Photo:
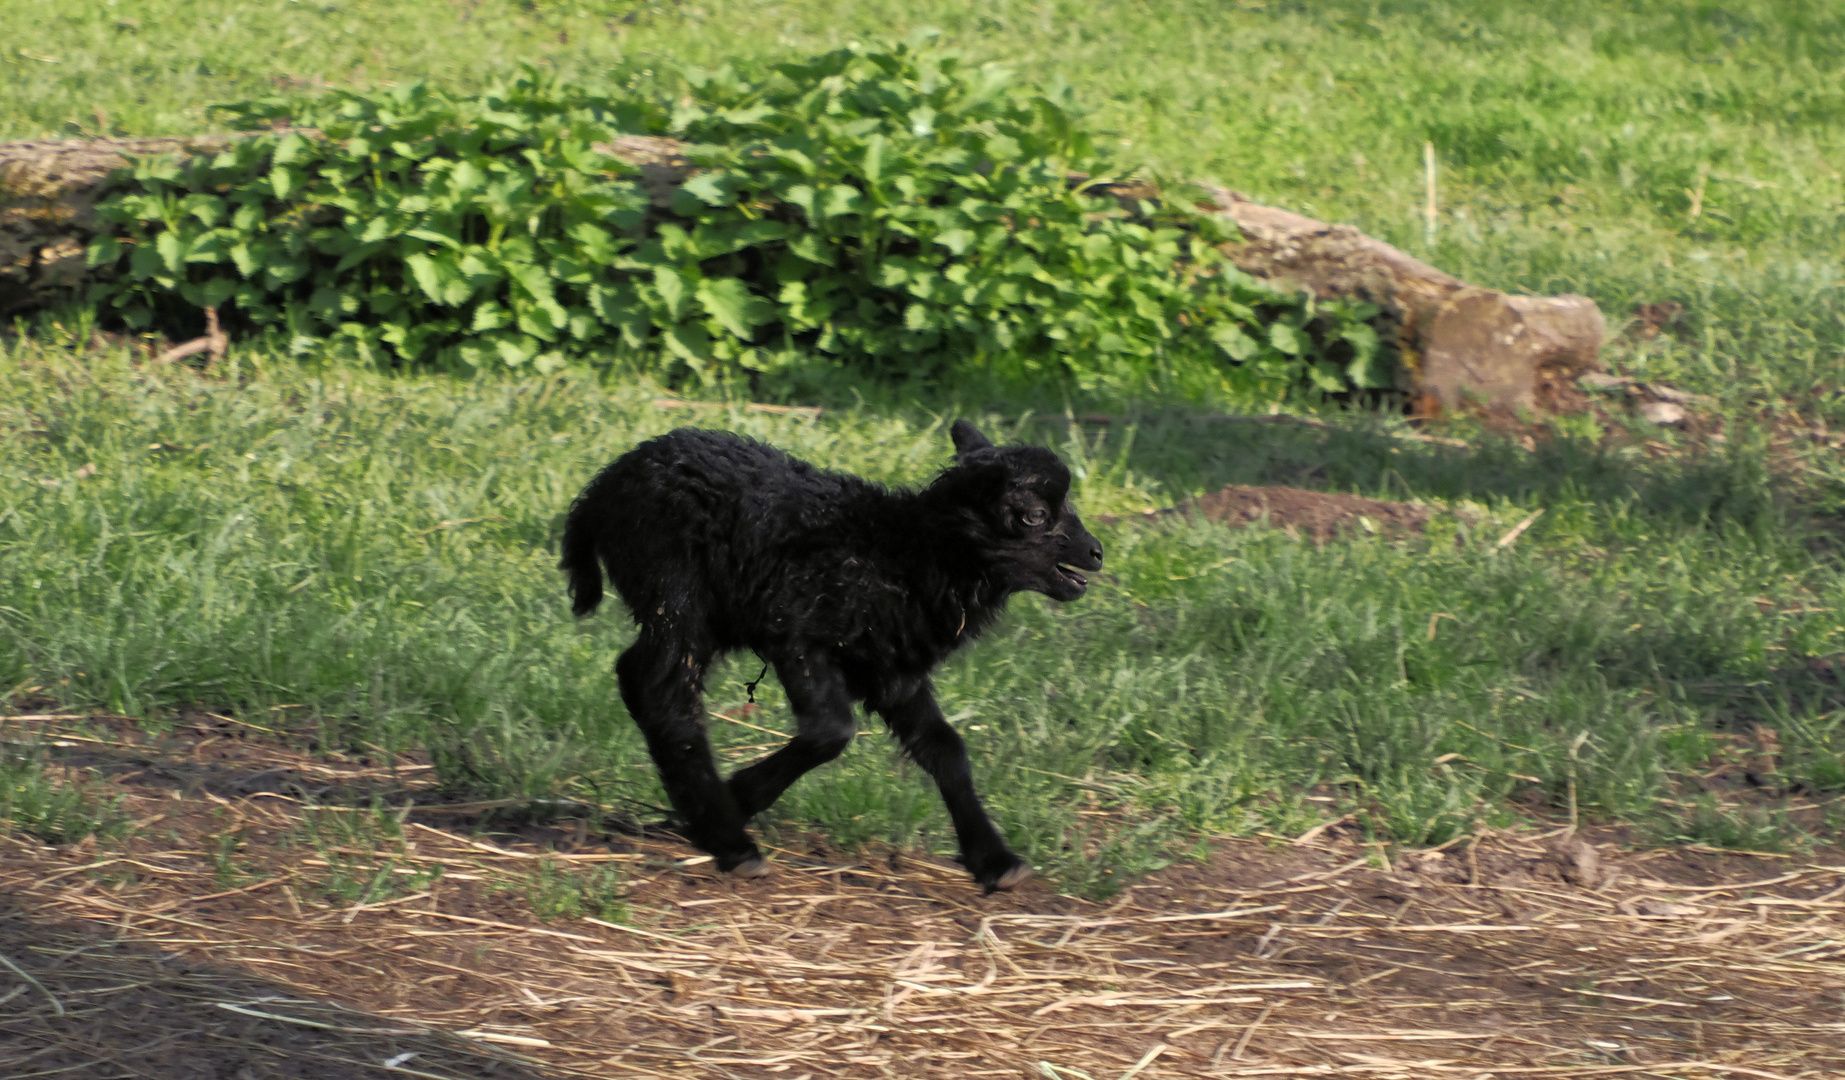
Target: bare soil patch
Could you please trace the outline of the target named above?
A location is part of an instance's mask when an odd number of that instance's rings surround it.
[[[1241,528],[1265,523],[1297,537],[1323,542],[1342,534],[1363,533],[1401,534],[1421,531],[1430,515],[1426,506],[1374,499],[1343,493],[1315,491],[1285,486],[1250,486],[1233,484],[1170,508],[1137,515],[1141,520],[1155,520],[1174,515],[1196,517]]]
[[[1829,1077],[1845,1074],[1845,867],[1823,860],[1624,848],[1612,833],[1568,837],[1535,829],[1481,834],[1442,850],[1389,855],[1330,828],[1309,842],[1224,840],[1207,863],[1178,865],[1100,904],[1058,895],[1042,884],[983,900],[956,866],[907,854],[776,849],[770,878],[735,883],[669,834],[601,834],[574,820],[470,836],[410,803],[400,839],[329,840],[328,818],[376,812],[314,808],[301,785],[236,792],[237,775],[285,767],[334,789],[406,801],[431,795],[419,764],[305,755],[233,722],[187,726],[156,740],[126,724],[0,721],[10,739],[33,727],[115,784],[142,826],[124,845],[48,847],[26,838],[0,837],[0,951],[18,970],[0,969],[0,1075],[257,1079],[277,1076],[594,1077],[1254,1077]],[[618,872],[620,911],[560,913],[557,896]],[[355,899],[340,882],[374,883]]]

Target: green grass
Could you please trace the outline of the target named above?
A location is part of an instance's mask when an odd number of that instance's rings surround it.
[[[1062,442],[1086,514],[1139,509],[1208,483],[1289,479],[1312,465],[1329,486],[1432,501],[1439,509],[1426,537],[1350,539],[1315,548],[1272,530],[1229,531],[1213,525],[1099,525],[1112,572],[1076,605],[1022,596],[999,628],[940,672],[943,708],[969,736],[982,789],[1020,849],[1071,887],[1099,893],[1212,831],[1298,830],[1327,812],[1352,812],[1378,838],[1440,843],[1480,820],[1503,820],[1509,794],[1561,809],[1572,768],[1583,813],[1718,835],[1709,813],[1673,810],[1683,782],[1757,722],[1780,732],[1784,781],[1836,791],[1845,712],[1803,657],[1838,652],[1845,579],[1808,549],[1815,536],[1766,495],[1760,451],[1739,427],[1726,455],[1653,462],[1561,437],[1534,455],[1506,445],[1467,454],[1367,433],[1210,426],[1155,416],[1123,434]],[[488,797],[567,795],[645,817],[664,804],[639,739],[615,697],[610,664],[632,632],[618,609],[572,621],[554,568],[557,519],[580,482],[626,446],[684,420],[643,386],[607,388],[576,376],[521,382],[399,378],[270,362],[223,381],[22,341],[0,359],[0,429],[11,449],[0,468],[1,685],[41,684],[63,701],[157,718],[180,702],[215,702],[278,718],[323,747],[428,748],[445,783]],[[784,827],[820,829],[845,846],[874,840],[952,850],[937,797],[882,737],[869,737],[794,788],[772,815]],[[864,409],[811,420],[740,412],[709,418],[815,459],[897,482],[921,481],[948,459],[940,420]],[[735,714],[755,666],[735,660],[711,680],[712,708]],[[741,763],[775,740],[749,727],[713,721],[721,754]],[[753,722],[785,729],[786,708],[770,681]],[[1496,539],[1538,504],[1549,512],[1508,550]]]
[[[1845,468],[1823,432],[1844,427],[1845,12],[1820,2],[1133,4],[703,2],[679,5],[179,3],[36,5],[1,0],[11,40],[0,70],[0,138],[97,128],[147,134],[204,128],[205,104],[309,84],[364,86],[415,76],[474,87],[528,58],[583,77],[620,61],[668,75],[677,63],[796,53],[933,24],[976,57],[1009,60],[1039,82],[1064,78],[1126,153],[1171,176],[1213,176],[1266,201],[1359,226],[1466,278],[1506,289],[1590,294],[1611,317],[1611,366],[1709,395],[1693,409],[1722,442],[1570,419],[1533,450],[1483,436],[1466,452],[1389,438],[1362,416],[1326,431],[1202,424],[1157,411],[1084,442],[1034,424],[1077,465],[1085,514],[1139,509],[1228,482],[1276,482],[1430,501],[1439,511],[1427,537],[1305,545],[1266,529],[1100,527],[1112,574],[1071,607],[1021,597],[1003,625],[940,674],[944,709],[969,736],[980,782],[1009,836],[1068,887],[1098,894],[1216,830],[1289,832],[1348,811],[1380,839],[1435,842],[1519,803],[1561,817],[1572,777],[1585,818],[1638,820],[1657,835],[1746,847],[1805,842],[1774,798],[1701,797],[1695,779],[1759,724],[1776,729],[1783,752],[1768,790],[1845,791],[1845,700],[1815,658],[1840,654],[1845,592],[1836,539]],[[383,377],[245,354],[233,383],[84,352],[49,329],[12,343],[0,365],[0,686],[43,685],[66,702],[154,716],[190,700],[269,710],[325,745],[427,746],[446,782],[488,795],[569,795],[641,815],[663,802],[609,672],[629,631],[617,609],[580,624],[568,618],[550,547],[560,512],[595,466],[686,416],[652,408],[653,389],[570,376],[519,383]],[[820,462],[903,483],[924,479],[947,458],[938,412],[988,406],[977,387],[948,388],[919,406],[872,387],[840,388],[820,422],[742,412],[705,416]],[[936,797],[879,737],[794,787],[773,816],[837,839],[951,846]],[[1618,333],[1636,302],[1682,302],[1685,323],[1647,341]],[[1420,215],[1424,140],[1438,150],[1442,211],[1432,245]],[[734,712],[755,664],[736,662],[711,680],[713,709]],[[745,761],[773,739],[750,728],[713,722],[727,760]],[[753,721],[784,728],[787,711],[769,683]],[[1495,540],[1536,508],[1547,512],[1507,550]],[[989,406],[1002,433],[1026,403]]]
[[[308,806],[293,828],[283,836],[283,847],[316,854],[322,868],[304,876],[331,903],[363,905],[403,897],[428,888],[444,872],[441,864],[428,865],[403,858],[408,851],[403,825],[405,812],[376,800],[365,806]],[[234,851],[241,838],[231,833],[220,837],[214,855],[221,878],[227,877],[228,850]]]
[[[150,135],[210,128],[208,104],[318,85],[369,87],[414,77],[474,88],[529,60],[582,79],[624,64],[668,80],[678,65],[807,52],[931,25],[978,59],[1002,59],[1038,83],[1067,81],[1125,157],[1170,175],[1216,177],[1263,200],[1361,227],[1469,279],[1502,288],[1592,295],[1618,324],[1638,301],[1679,300],[1691,313],[1683,340],[1660,340],[1616,357],[1631,372],[1731,393],[1800,393],[1834,378],[1845,338],[1839,259],[1845,247],[1845,9],[1824,0],[1777,0],[1518,3],[1339,0],[1310,4],[1184,0],[1099,6],[1068,1],[700,0],[695,3],[328,2],[184,0],[46,5],[4,0],[9,46],[0,58],[0,138],[105,131]],[[1422,145],[1438,151],[1442,214],[1433,246],[1424,243]],[[1703,186],[1699,216],[1690,217],[1692,194]]]
[[[0,832],[20,833],[53,845],[75,843],[93,836],[105,840],[120,839],[128,834],[133,824],[120,807],[121,800],[98,790],[98,786],[47,768],[45,747],[34,743],[9,740],[0,744]]]
[[[521,883],[523,893],[534,912],[543,920],[572,919],[588,916],[611,922],[628,922],[626,875],[617,867],[606,864],[588,867],[574,867],[543,858],[525,875]]]

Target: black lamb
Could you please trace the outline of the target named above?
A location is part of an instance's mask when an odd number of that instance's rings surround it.
[[[954,824],[964,866],[987,892],[1011,888],[1032,873],[992,826],[975,791],[965,745],[934,701],[930,672],[994,621],[1013,592],[1036,591],[1063,602],[1081,597],[1104,552],[1067,501],[1071,473],[1050,449],[1032,446],[995,447],[965,420],[952,425],[955,461],[922,490],[889,489],[853,475],[818,468],[759,442],[732,434],[684,427],[639,445],[602,470],[572,503],[563,533],[562,558],[576,615],[592,613],[603,597],[603,569],[632,613],[640,634],[615,665],[623,701],[644,734],[670,800],[686,823],[688,838],[727,871],[753,878],[768,868],[744,826],[806,772],[842,753],[855,733],[854,702],[880,714],[909,756],[935,779]],[[702,683],[714,657],[750,648],[775,668],[798,724],[790,743],[725,780],[720,779],[707,741]]]

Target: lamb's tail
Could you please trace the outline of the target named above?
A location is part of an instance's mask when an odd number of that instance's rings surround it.
[[[566,572],[573,613],[579,617],[590,614],[599,606],[604,594],[603,570],[597,551],[597,517],[582,497],[569,510],[562,538],[560,568]]]

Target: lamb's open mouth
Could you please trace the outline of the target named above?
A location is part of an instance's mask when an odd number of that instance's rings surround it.
[[[1087,580],[1084,575],[1068,564],[1060,563],[1056,566],[1058,574],[1077,586],[1086,588]]]

